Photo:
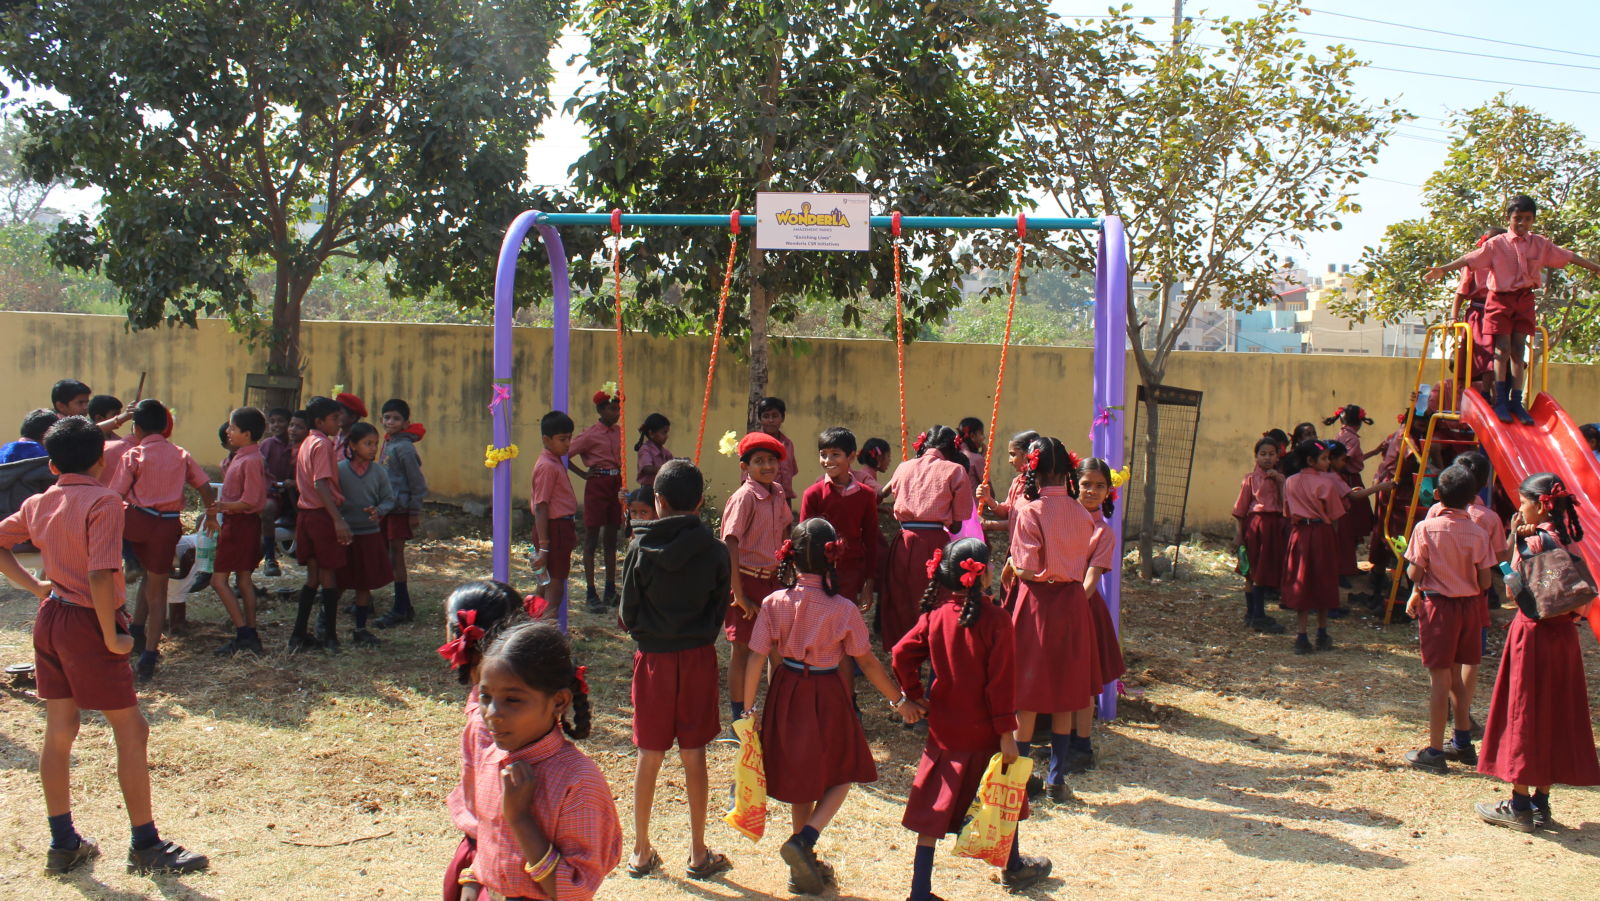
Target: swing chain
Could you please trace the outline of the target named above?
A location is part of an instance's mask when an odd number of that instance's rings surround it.
[[[1018,237],[1012,272],[1006,320],[989,427],[986,437],[982,484],[991,486],[991,471],[998,418],[1012,333],[1015,306],[1019,290],[1021,270],[1024,256],[1026,229],[1026,216],[1020,213],[1017,219],[1017,231]]]
[[[904,311],[902,283],[902,273],[901,212],[894,211],[891,218],[891,230],[893,237],[893,283],[895,299],[897,377],[902,463],[909,458],[909,434],[906,403],[905,372]]]
[[[737,244],[740,231],[740,210],[734,208],[730,215],[730,232],[731,238],[711,345],[710,355],[695,448],[694,462],[698,466],[702,456],[703,443],[711,399],[726,311],[736,259]]]
[[[622,241],[621,226],[621,209],[613,209],[611,213],[611,226],[615,237],[612,258],[616,324],[617,399],[619,407],[619,462],[618,467],[622,486],[627,485],[627,441],[625,405],[624,356],[623,348],[624,326],[620,254]]]

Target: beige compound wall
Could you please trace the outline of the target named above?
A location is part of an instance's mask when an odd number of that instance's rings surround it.
[[[141,371],[147,372],[145,394],[167,401],[179,411],[175,439],[208,464],[221,459],[215,429],[241,400],[246,373],[261,371],[265,354],[251,352],[220,320],[202,321],[198,329],[164,328],[133,334],[118,317],[0,312],[0,380],[7,400],[0,427],[47,403],[49,387],[58,377],[78,377],[98,391],[132,399]],[[330,392],[337,383],[361,395],[374,412],[387,397],[404,397],[430,432],[418,449],[437,500],[485,499],[490,489],[482,454],[490,438],[491,329],[485,326],[312,322],[304,324],[305,395]],[[1342,403],[1359,403],[1377,420],[1370,442],[1387,432],[1411,389],[1417,361],[1353,356],[1190,353],[1173,356],[1167,384],[1205,391],[1189,501],[1189,521],[1195,529],[1231,528],[1229,513],[1240,475],[1250,466],[1250,444],[1264,429],[1327,416]],[[890,342],[819,339],[774,359],[770,390],[789,405],[787,431],[798,447],[803,482],[817,473],[807,448],[816,432],[835,423],[849,426],[862,438],[879,435],[898,447],[894,346]],[[999,427],[1002,436],[1032,427],[1087,451],[1092,353],[1089,349],[1020,347],[1012,350]],[[674,422],[669,447],[680,456],[692,455],[710,339],[659,339],[641,335],[626,339],[628,420],[635,425],[649,412],[661,411]],[[999,348],[991,345],[922,343],[907,349],[907,404],[913,432],[936,421],[952,425],[963,415],[989,416]],[[524,452],[514,467],[518,496],[523,497],[538,444],[537,418],[547,410],[553,335],[546,329],[516,329],[515,438]],[[720,434],[743,426],[747,368],[727,353],[718,372],[702,461],[714,496],[722,499],[737,482],[738,464],[715,453]],[[612,332],[582,331],[573,333],[571,386],[579,427],[594,419],[585,399],[615,374]],[[1595,367],[1560,365],[1551,368],[1551,389],[1579,422],[1600,419],[1600,372]],[[1138,379],[1129,358],[1129,400]]]

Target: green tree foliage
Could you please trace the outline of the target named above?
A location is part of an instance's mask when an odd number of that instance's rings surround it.
[[[1381,246],[1368,248],[1362,258],[1361,291],[1341,297],[1330,308],[1351,318],[1393,321],[1414,314],[1436,320],[1449,317],[1456,280],[1430,284],[1421,280],[1425,269],[1454,259],[1471,249],[1485,227],[1505,224],[1504,203],[1518,192],[1536,198],[1541,208],[1534,230],[1591,259],[1600,253],[1600,154],[1578,128],[1542,115],[1501,95],[1483,106],[1460,113],[1451,122],[1460,135],[1453,138],[1444,164],[1422,187],[1426,215],[1388,226]],[[1600,294],[1600,281],[1572,266],[1562,271],[1548,270],[1539,306],[1540,319],[1550,330],[1552,343],[1572,355],[1594,354],[1600,341],[1600,323],[1590,307]]]
[[[1319,229],[1339,227],[1338,215],[1356,210],[1345,192],[1363,176],[1402,113],[1361,99],[1351,78],[1361,63],[1342,45],[1313,52],[1294,30],[1301,13],[1292,2],[1271,0],[1251,19],[1212,19],[1201,34],[1189,20],[1177,23],[1170,43],[1152,36],[1153,21],[1132,17],[1126,5],[1097,20],[1064,23],[1039,2],[1001,26],[985,45],[983,67],[995,96],[1006,98],[1025,151],[1019,157],[1032,189],[1050,194],[1066,215],[1121,214],[1131,243],[1128,328],[1139,376],[1146,386],[1162,385],[1169,357],[1199,300],[1217,292],[1231,307],[1250,308],[1270,299],[1279,262],[1269,248]],[[1160,418],[1153,401],[1142,415],[1146,461],[1145,522],[1153,520]],[[1069,265],[1091,270],[1094,245],[1082,236],[1054,247]],[[1131,281],[1135,274],[1156,284],[1152,302],[1135,304]],[[1147,576],[1153,560],[1148,529],[1140,544]]]
[[[116,289],[100,274],[57,268],[50,260],[47,245],[49,230],[41,226],[26,224],[0,225],[0,310],[105,314],[121,312]]]
[[[999,214],[1011,209],[1017,184],[1003,157],[1005,127],[987,96],[967,77],[965,55],[980,26],[1005,11],[999,3],[930,3],[896,0],[842,3],[800,0],[688,3],[642,0],[632,3],[592,3],[583,23],[592,43],[586,62],[593,79],[572,107],[591,131],[591,148],[574,167],[577,188],[591,205],[647,212],[751,210],[760,190],[867,192],[885,209],[928,215]],[[892,270],[888,242],[880,232],[872,254],[743,252],[728,318],[729,336],[749,342],[751,410],[767,388],[768,326],[796,318],[804,298],[832,300],[838,322],[859,327],[865,309],[891,295]],[[726,231],[651,229],[625,256],[637,285],[631,325],[660,333],[710,330],[728,247]],[[914,322],[937,320],[958,301],[966,261],[949,233],[907,232],[907,305]],[[591,270],[579,280],[597,289],[607,270]]]
[[[136,4],[106,0],[40,0],[11,8],[0,31],[0,64],[26,86],[55,93],[24,108],[29,172],[39,181],[63,180],[105,192],[99,219],[65,222],[52,239],[59,262],[85,271],[100,268],[119,289],[135,328],[223,313],[244,327],[268,324],[274,370],[295,373],[299,367],[299,325],[305,293],[330,259],[393,260],[391,288],[420,295],[438,287],[456,300],[487,298],[500,236],[511,217],[534,202],[524,192],[526,147],[550,109],[548,50],[564,22],[564,0],[330,0],[326,2],[153,0]],[[259,298],[249,279],[258,264],[273,271],[270,289]]]
[[[14,225],[33,222],[40,214],[55,213],[44,204],[60,183],[54,181],[38,182],[28,172],[22,161],[26,133],[20,121],[12,115],[6,115],[0,121],[0,225]]]

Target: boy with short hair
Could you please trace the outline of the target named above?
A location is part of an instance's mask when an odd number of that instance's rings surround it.
[[[801,521],[815,517],[826,519],[834,528],[842,547],[835,562],[838,593],[856,603],[864,610],[871,608],[873,576],[877,571],[877,551],[880,540],[876,494],[856,479],[853,470],[857,455],[856,437],[849,429],[834,427],[822,432],[818,440],[818,452],[823,476],[803,492],[799,517]]]
[[[734,571],[731,578],[732,605],[727,608],[723,627],[731,646],[728,690],[733,721],[742,718],[752,699],[744,697],[745,674],[751,658],[749,643],[757,613],[765,597],[779,589],[777,552],[792,526],[792,514],[777,478],[780,463],[785,459],[785,448],[779,440],[766,432],[749,432],[735,447],[742,471],[742,482],[725,503],[721,519],[721,536],[728,549]]]
[[[260,528],[267,495],[266,476],[258,442],[266,428],[265,418],[257,408],[247,407],[233,410],[224,434],[234,455],[225,470],[220,496],[212,511],[222,514],[211,583],[236,629],[236,635],[216,650],[216,656],[231,656],[241,650],[261,655],[263,649],[257,631],[256,608],[257,604],[252,575],[261,559]],[[229,583],[229,574],[236,574],[237,596]]]
[[[19,438],[0,447],[0,464],[11,463],[46,456],[47,452],[42,442],[46,433],[61,417],[53,411],[41,408],[32,411],[26,415],[19,429]]]
[[[777,481],[784,489],[786,502],[793,511],[793,498],[797,497],[793,487],[793,481],[798,473],[798,463],[794,445],[781,428],[786,419],[786,404],[781,398],[768,396],[762,399],[757,406],[758,422],[760,429],[780,441],[786,455],[779,465]]]
[[[1488,295],[1483,316],[1483,331],[1494,340],[1494,411],[1501,422],[1510,424],[1514,418],[1527,426],[1535,423],[1523,404],[1524,345],[1536,328],[1534,292],[1542,286],[1543,268],[1563,268],[1571,263],[1600,275],[1600,265],[1558,246],[1543,236],[1530,233],[1538,214],[1537,202],[1525,194],[1516,194],[1504,206],[1508,232],[1490,237],[1474,250],[1441,266],[1430,268],[1423,277],[1430,282],[1442,278],[1447,271],[1464,267],[1487,272]]]
[[[208,476],[187,450],[167,440],[173,423],[169,412],[159,400],[145,399],[134,408],[134,446],[125,453],[121,468],[107,487],[123,497],[127,506],[124,534],[144,570],[130,633],[140,654],[135,668],[141,683],[153,678],[158,661],[160,640],[167,620],[167,587],[183,525],[180,518],[184,503],[185,484],[197,490],[206,509],[200,528],[215,532],[216,526],[211,508],[214,498]]]
[[[98,482],[105,435],[87,418],[64,418],[46,434],[45,445],[59,479],[53,487],[24,501],[20,510],[0,523],[0,572],[41,600],[33,631],[38,695],[46,704],[45,736],[38,762],[52,838],[45,869],[52,874],[64,874],[100,854],[97,844],[77,833],[72,820],[70,774],[72,752],[84,709],[103,711],[117,747],[117,773],[133,833],[127,866],[137,872],[185,873],[205,869],[208,860],[160,837],[153,819],[147,752],[149,726],[139,709],[127,658],[134,644],[124,629],[121,546],[124,526],[121,498]],[[22,567],[10,548],[26,540],[39,546],[52,581],[40,582]]]
[[[133,418],[132,405],[125,407],[117,397],[109,395],[94,395],[89,402],[88,415],[92,422],[96,422],[106,437],[103,465],[100,477],[102,485],[109,485],[120,469],[124,455],[135,445],[131,439],[122,437],[117,431]]]
[[[87,414],[92,392],[89,386],[76,379],[66,378],[58,381],[52,386],[51,395],[52,407],[59,417],[82,416]]]
[[[535,550],[532,564],[535,569],[546,567],[550,581],[540,592],[546,601],[546,613],[559,619],[571,563],[571,556],[576,544],[575,518],[577,501],[561,459],[569,453],[574,429],[573,419],[564,412],[553,410],[541,417],[540,425],[543,450],[535,462],[531,479],[530,510],[533,515]]]
[[[1452,465],[1438,476],[1436,496],[1444,506],[1440,513],[1418,522],[1406,550],[1407,574],[1415,584],[1405,612],[1418,619],[1422,662],[1430,677],[1429,745],[1404,756],[1412,767],[1438,773],[1448,771],[1443,739],[1447,708],[1453,698],[1455,721],[1453,748],[1461,761],[1476,757],[1471,746],[1471,702],[1473,686],[1464,682],[1459,666],[1478,666],[1482,654],[1480,616],[1483,592],[1489,587],[1496,557],[1488,536],[1465,512],[1475,492],[1475,478],[1465,467]]]
[[[584,548],[584,568],[588,583],[586,606],[591,613],[598,613],[618,603],[614,580],[618,531],[623,519],[622,501],[623,485],[619,454],[622,437],[618,423],[621,413],[621,398],[601,389],[592,396],[598,421],[575,436],[571,442],[567,467],[585,481],[584,504],[585,539]],[[605,551],[605,589],[603,598],[596,591],[594,556],[603,536]],[[577,457],[582,457],[587,470],[577,466]]]
[[[294,478],[295,454],[287,434],[292,412],[286,408],[276,407],[266,412],[267,434],[258,444],[267,480],[267,500],[261,512],[261,549],[264,562],[260,572],[268,578],[282,575],[276,556],[275,529],[280,512],[287,508],[289,497],[287,486]]]
[[[306,580],[301,590],[295,623],[287,644],[290,653],[322,647],[338,652],[336,621],[338,597],[337,572],[347,564],[347,550],[352,541],[352,532],[338,512],[342,501],[332,433],[336,433],[344,416],[344,407],[330,398],[319,396],[311,398],[305,411],[310,428],[296,455],[295,479],[297,494],[297,517],[294,547],[298,561],[306,567]],[[320,595],[319,640],[308,633],[310,613]]]
[[[422,423],[412,423],[409,403],[396,397],[385,402],[381,410],[381,419],[385,440],[381,459],[387,474],[395,500],[394,510],[384,518],[383,529],[389,545],[394,592],[393,609],[374,620],[375,627],[382,629],[414,621],[414,612],[409,592],[404,543],[415,536],[424,502],[429,491],[416,448],[427,432]]]
[[[691,849],[687,872],[691,878],[705,879],[732,867],[726,857],[705,846],[705,824],[708,802],[708,777],[705,748],[719,732],[717,639],[729,601],[731,568],[729,552],[699,517],[705,483],[701,471],[687,460],[672,460],[659,469],[654,483],[656,520],[639,521],[624,563],[620,618],[636,644],[632,672],[633,740],[639,751],[634,787],[635,846],[629,865],[629,875],[644,876],[661,863],[648,834],[657,778],[665,756],[676,740],[684,770],[690,817]]]

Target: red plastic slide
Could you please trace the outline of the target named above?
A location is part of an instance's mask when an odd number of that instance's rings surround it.
[[[1529,408],[1535,425],[1501,424],[1488,402],[1477,391],[1467,390],[1463,399],[1463,419],[1473,430],[1507,494],[1516,500],[1521,481],[1531,473],[1555,472],[1580,501],[1578,513],[1586,537],[1575,546],[1593,567],[1600,567],[1600,467],[1574,421],[1548,393],[1540,393]],[[1600,638],[1600,619],[1591,607],[1590,626]]]

